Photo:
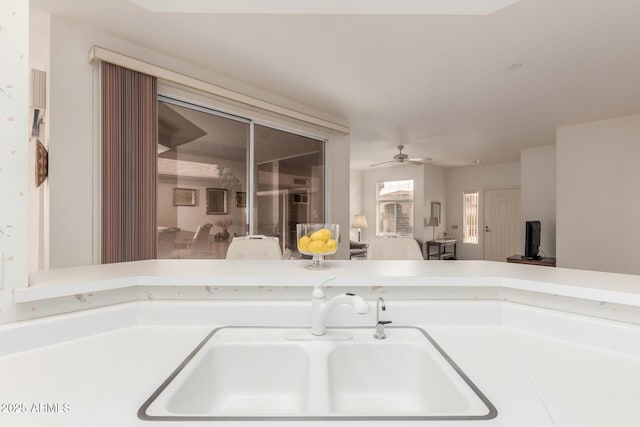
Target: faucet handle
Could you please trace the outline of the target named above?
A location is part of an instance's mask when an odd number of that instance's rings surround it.
[[[312,299],[313,298],[319,299],[323,299],[325,298],[324,289],[324,285],[329,282],[336,279],[334,278],[336,277],[331,277],[319,283],[313,285]]]
[[[312,298],[317,299],[324,299],[325,295],[324,293],[323,284],[318,284],[313,286]]]
[[[390,324],[393,322],[389,320],[385,321],[381,320],[382,321],[378,321],[377,324],[381,325],[385,325]]]

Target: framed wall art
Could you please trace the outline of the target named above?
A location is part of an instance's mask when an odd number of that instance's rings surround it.
[[[175,187],[177,188],[173,188],[173,206],[197,206],[197,199],[198,189],[179,188]]]
[[[207,215],[226,215],[228,212],[228,192],[226,189],[212,188],[207,188]]]
[[[247,205],[247,193],[245,192],[237,192],[236,195],[236,202],[237,207],[246,207]]]

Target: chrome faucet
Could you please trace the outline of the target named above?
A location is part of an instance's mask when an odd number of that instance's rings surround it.
[[[376,331],[373,338],[380,339],[385,339],[386,337],[384,325],[392,323],[391,321],[380,320],[381,316],[381,311],[386,311],[386,307],[384,299],[380,296],[377,301],[376,308]]]
[[[312,295],[312,306],[311,331],[312,335],[319,336],[325,335],[326,331],[326,323],[329,313],[335,308],[340,305],[345,304],[351,305],[358,314],[366,314],[370,311],[368,303],[361,297],[352,293],[346,293],[338,295],[327,301],[325,297],[323,286],[324,282],[318,285],[314,285],[314,289]]]

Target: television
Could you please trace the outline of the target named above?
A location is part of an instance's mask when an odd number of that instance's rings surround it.
[[[540,221],[526,221],[525,252],[524,259],[529,259],[538,260],[542,258],[539,255],[540,238],[541,230],[541,225]]]

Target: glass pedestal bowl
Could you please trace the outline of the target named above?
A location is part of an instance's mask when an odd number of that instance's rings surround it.
[[[304,223],[296,225],[298,251],[302,254],[312,256],[312,264],[306,268],[317,270],[328,268],[324,261],[324,256],[335,254],[338,246],[339,232],[339,228],[338,224],[309,223]]]

